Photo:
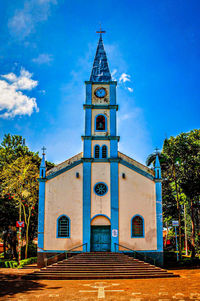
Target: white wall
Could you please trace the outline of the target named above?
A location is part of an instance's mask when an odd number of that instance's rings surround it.
[[[138,250],[157,250],[156,225],[156,205],[155,186],[155,182],[137,173],[125,166],[119,163],[119,243],[133,249]],[[145,229],[145,238],[131,238],[131,218],[137,214],[141,215],[144,219]],[[125,173],[126,178],[124,180],[120,174]]]
[[[44,246],[44,250],[67,250],[77,245],[82,244],[82,204],[83,200],[82,193],[82,181],[83,179],[82,164],[80,164],[73,168],[46,182],[45,201],[45,223]],[[71,220],[70,238],[56,238],[57,224],[57,219],[61,214],[66,214]],[[80,177],[76,179],[76,172],[79,172]]]

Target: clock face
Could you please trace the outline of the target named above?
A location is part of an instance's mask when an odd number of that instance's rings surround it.
[[[95,91],[95,95],[99,98],[102,98],[106,96],[106,94],[107,94],[105,89],[103,88],[99,88]]]

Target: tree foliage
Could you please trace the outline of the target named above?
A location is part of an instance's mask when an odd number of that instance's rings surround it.
[[[37,233],[37,219],[38,197],[38,183],[37,179],[39,176],[39,168],[41,159],[37,153],[30,151],[28,147],[25,144],[25,140],[21,136],[6,134],[0,146],[0,210],[2,214],[0,216],[0,230],[8,232],[9,227],[16,225],[16,222],[19,218],[19,208],[21,203],[22,213],[22,217],[25,222],[26,226],[25,228],[26,246],[28,246],[28,240],[33,239]],[[55,165],[47,161],[47,170]],[[27,255],[27,248],[26,253]]]
[[[179,229],[179,248],[180,254],[182,247],[181,243],[183,220],[183,204],[185,203],[187,211],[190,216],[188,228],[191,229],[190,235],[190,240],[192,251],[192,255],[195,256],[195,249],[198,245],[194,240],[198,241],[199,230],[200,196],[200,130],[193,130],[187,133],[182,133],[175,137],[171,137],[164,140],[162,152],[159,155],[162,170],[163,186],[163,202],[164,222],[169,224],[172,219],[178,219],[180,224]],[[154,164],[155,160],[155,154],[151,154],[147,159],[147,165]]]

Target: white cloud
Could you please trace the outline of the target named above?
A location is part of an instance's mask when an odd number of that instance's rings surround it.
[[[35,98],[31,98],[20,91],[21,90],[31,90],[38,85],[38,81],[33,80],[31,79],[32,75],[31,73],[23,68],[21,68],[20,74],[21,75],[17,76],[13,73],[6,74],[1,76],[4,80],[0,80],[0,118],[10,118],[14,117],[18,115],[31,115],[34,110],[38,111],[37,103]]]
[[[13,87],[17,90],[31,90],[37,86],[39,82],[31,79],[32,75],[31,73],[23,68],[22,67],[20,71],[20,75],[18,78],[14,73],[10,73],[6,75],[4,75],[0,76],[6,79],[10,82],[11,82]]]
[[[58,1],[54,0],[26,0],[24,3],[23,7],[24,8],[15,10],[14,14],[8,21],[8,27],[10,31],[10,33],[15,35],[16,36],[20,39],[24,38],[34,31],[36,24],[43,21],[47,20],[50,14],[51,10],[51,5],[56,5]]]
[[[48,54],[40,54],[37,58],[33,58],[32,60],[34,63],[41,64],[49,64],[53,59],[52,55]]]
[[[130,82],[131,80],[130,79],[130,75],[126,74],[127,73],[122,73],[119,79],[119,83],[124,83],[128,81]]]
[[[128,91],[132,93],[133,92],[133,88],[128,87],[128,89],[127,87]]]
[[[111,73],[112,80],[117,80],[115,76],[116,72],[117,74],[117,69],[114,69]]]

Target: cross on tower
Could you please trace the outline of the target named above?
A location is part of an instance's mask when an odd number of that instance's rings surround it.
[[[100,30],[98,31],[96,31],[96,33],[100,33],[100,36],[102,33],[106,33],[106,31],[102,30],[101,25],[100,23]]]
[[[158,154],[159,150],[159,148],[157,146],[155,149],[156,154]]]
[[[45,155],[45,151],[46,149],[43,145],[42,150],[43,151],[42,155]]]

